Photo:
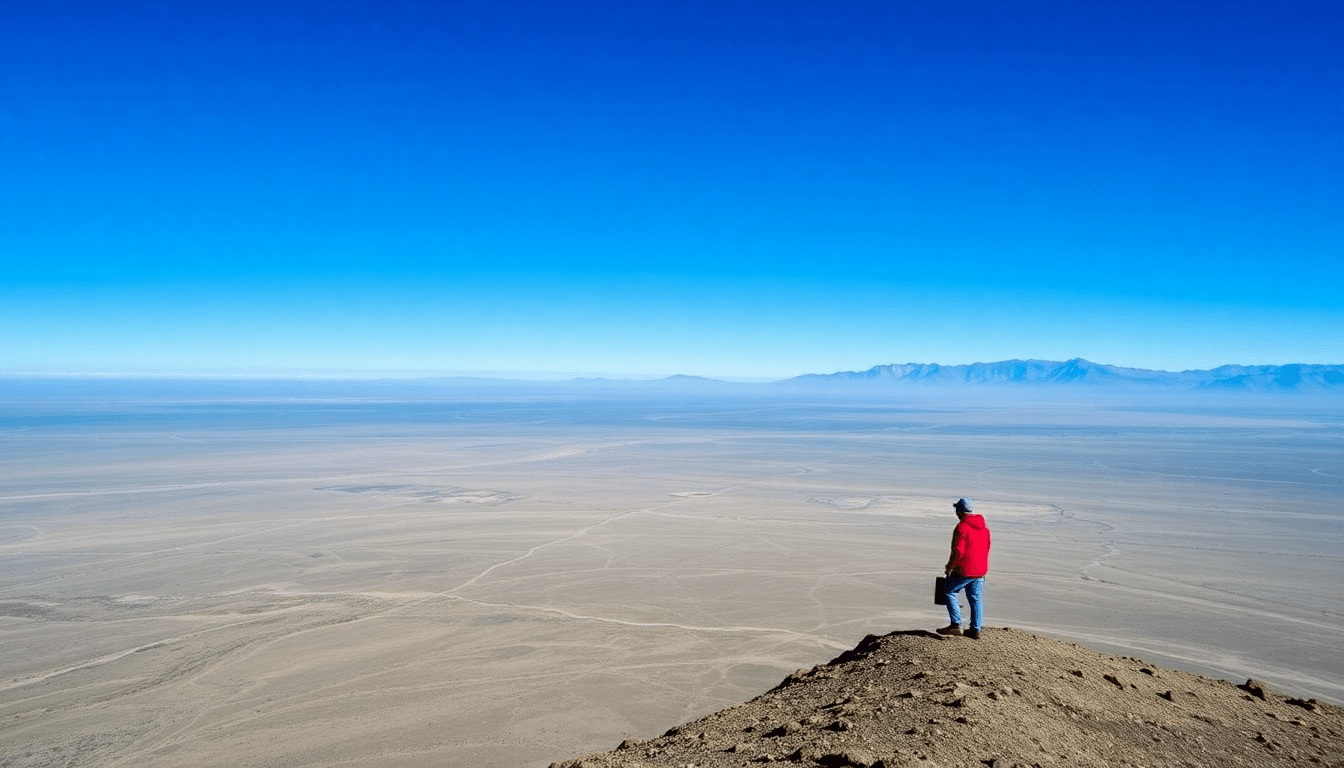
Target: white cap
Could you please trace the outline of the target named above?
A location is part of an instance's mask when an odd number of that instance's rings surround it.
[[[974,507],[973,499],[964,497],[959,499],[954,505],[954,506],[958,507],[967,512],[973,511]]]

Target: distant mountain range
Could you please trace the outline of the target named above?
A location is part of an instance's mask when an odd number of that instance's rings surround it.
[[[805,375],[786,380],[778,384],[824,386],[896,383],[909,384],[972,385],[989,384],[1127,386],[1153,386],[1195,389],[1270,391],[1290,391],[1344,388],[1344,365],[1226,365],[1214,369],[1173,372],[1111,366],[1076,358],[1068,361],[1015,360],[950,366],[914,363],[879,365],[865,371]]]
[[[726,395],[756,396],[777,393],[915,394],[985,387],[1027,394],[1065,388],[1075,391],[1200,391],[1344,394],[1344,365],[1308,364],[1272,365],[1226,365],[1210,370],[1172,372],[1105,365],[1078,358],[1066,361],[1018,360],[960,365],[917,363],[878,365],[866,370],[807,375],[766,383],[735,382],[681,374],[655,379],[578,378],[567,380],[519,380],[502,378],[448,377],[360,379],[85,376],[0,376],[0,401],[95,398],[127,398],[136,399],[288,397],[302,399],[321,397],[382,398],[392,396],[420,400],[461,393],[578,396],[597,394],[628,397]]]

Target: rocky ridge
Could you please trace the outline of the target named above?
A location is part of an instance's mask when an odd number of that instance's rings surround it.
[[[719,768],[769,764],[864,768],[965,768],[1138,767],[1313,766],[1344,768],[1344,709],[1331,704],[1277,695],[1252,679],[1241,685],[1157,667],[1135,658],[1112,656],[1009,628],[985,629],[979,641],[916,630],[869,637],[827,664],[796,671],[768,693],[645,740],[630,737],[614,750],[553,763],[551,768],[628,768],[661,766]]]

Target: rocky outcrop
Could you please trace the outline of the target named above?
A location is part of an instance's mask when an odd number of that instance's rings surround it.
[[[1228,766],[1344,766],[1344,709],[1325,702],[1279,696],[1254,679],[1240,685],[1161,668],[1134,658],[1112,656],[1009,628],[985,629],[979,641],[916,630],[869,637],[831,662],[795,672],[770,691],[750,701],[673,728],[654,739],[627,738],[617,749],[555,763],[551,768],[736,767],[772,764],[864,768],[1016,768],[1094,766],[1210,768]]]

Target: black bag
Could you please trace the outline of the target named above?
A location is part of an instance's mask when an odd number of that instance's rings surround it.
[[[935,579],[934,605],[946,605],[946,597],[945,593],[947,581],[947,577],[938,575]]]

